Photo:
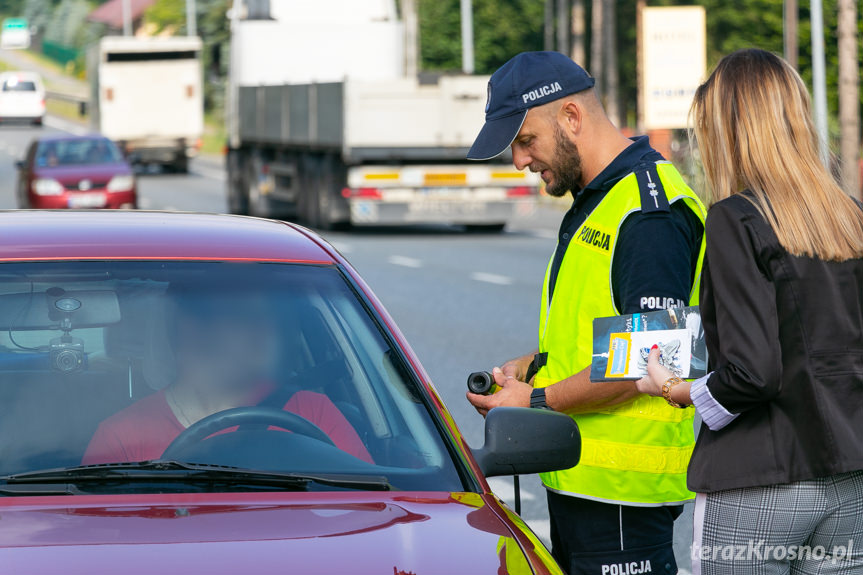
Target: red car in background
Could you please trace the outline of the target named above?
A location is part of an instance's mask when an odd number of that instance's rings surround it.
[[[34,575],[74,574],[356,574],[360,575],[553,574],[562,573],[538,538],[490,489],[485,477],[539,472],[575,466],[581,450],[578,429],[569,415],[527,408],[494,408],[485,419],[485,445],[471,450],[410,347],[375,295],[342,256],[312,232],[288,223],[235,216],[121,211],[0,212],[0,403],[0,572]]]
[[[117,208],[134,209],[137,205],[137,194],[136,179],[132,169],[117,146],[107,138],[98,135],[88,136],[53,135],[36,139],[29,147],[24,160],[15,164],[19,170],[17,193],[19,208],[26,209],[72,209]]]

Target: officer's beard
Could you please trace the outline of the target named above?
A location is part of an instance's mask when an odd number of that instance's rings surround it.
[[[555,146],[554,165],[547,168],[552,172],[552,182],[547,185],[546,190],[547,194],[554,197],[562,197],[568,192],[580,189],[580,183],[583,173],[582,160],[577,147],[566,135],[560,127],[555,124],[554,129]]]

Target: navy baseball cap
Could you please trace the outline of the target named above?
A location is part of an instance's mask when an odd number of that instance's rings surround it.
[[[593,87],[596,82],[584,69],[562,53],[550,51],[520,53],[511,59],[492,75],[488,85],[488,94],[485,112],[485,123],[467,155],[468,160],[486,160],[496,157],[508,148],[518,134],[529,109]]]

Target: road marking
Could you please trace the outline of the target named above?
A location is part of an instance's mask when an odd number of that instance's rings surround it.
[[[46,116],[43,121],[45,125],[74,135],[81,136],[88,134],[89,130],[84,126],[58,118],[54,116]]]
[[[510,285],[513,283],[513,279],[507,276],[481,272],[475,272],[470,275],[472,280],[501,285]]]
[[[392,264],[410,268],[421,268],[423,264],[420,260],[414,258],[403,256],[393,255],[388,257],[387,261]]]

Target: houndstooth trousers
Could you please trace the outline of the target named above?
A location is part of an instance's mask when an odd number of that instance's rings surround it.
[[[794,575],[863,574],[863,470],[822,478],[772,486],[736,489],[696,495],[692,553],[693,575]]]

